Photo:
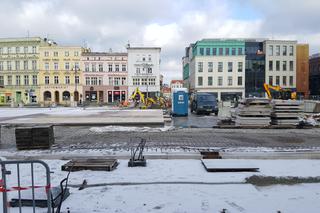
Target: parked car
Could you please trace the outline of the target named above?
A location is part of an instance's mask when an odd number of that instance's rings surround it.
[[[191,100],[191,112],[196,112],[196,114],[201,114],[201,113],[206,114],[215,113],[213,114],[218,115],[218,110],[219,112],[217,100],[215,95],[210,93],[199,92],[193,94]]]

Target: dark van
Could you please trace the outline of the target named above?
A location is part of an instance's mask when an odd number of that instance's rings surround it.
[[[210,93],[197,92],[199,93],[195,93],[192,95],[191,106],[191,112],[195,112],[198,114],[204,113],[205,114],[215,113],[215,115],[218,115],[218,110],[219,112],[216,96]]]

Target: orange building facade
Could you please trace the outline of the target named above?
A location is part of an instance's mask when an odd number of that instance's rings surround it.
[[[307,44],[297,44],[296,55],[297,56],[296,63],[296,87],[298,95],[303,96],[305,99],[309,97],[309,45]]]

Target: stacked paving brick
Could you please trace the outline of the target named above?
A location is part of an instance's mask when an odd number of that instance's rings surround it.
[[[18,150],[42,149],[49,149],[54,142],[54,137],[53,126],[41,126],[36,127],[24,127],[16,128],[15,131],[16,141],[16,145]]]
[[[236,114],[235,125],[241,127],[260,127],[269,126],[271,121],[270,117],[271,111],[270,101],[268,99],[262,98],[246,98],[241,101],[237,109]]]
[[[273,100],[272,103],[272,107],[273,109],[271,115],[271,120],[272,118],[271,124],[274,125],[281,125],[279,126],[288,125],[297,125],[299,122],[299,116],[300,118],[303,112],[304,108],[304,106],[303,101],[291,100]]]

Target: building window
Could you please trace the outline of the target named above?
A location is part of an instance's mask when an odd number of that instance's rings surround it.
[[[122,64],[122,71],[125,72],[126,70],[126,65],[124,64]]]
[[[156,81],[155,82],[155,78],[149,78],[149,80],[148,84],[152,86],[154,86]]]
[[[208,72],[213,72],[213,62],[208,62]]]
[[[120,84],[120,77],[115,77],[114,80],[114,84],[115,86],[119,86]]]
[[[69,51],[65,51],[65,57],[68,57],[69,55]]]
[[[210,76],[208,78],[208,86],[212,86],[213,84],[213,78],[214,77]]]
[[[283,61],[283,71],[286,71],[287,69],[287,61]]]
[[[7,77],[7,85],[11,86],[12,84],[12,77],[13,76],[9,75]]]
[[[227,56],[230,55],[229,50],[229,48],[226,48],[225,52]]]
[[[136,69],[136,74],[140,74],[140,68],[138,66]]]
[[[75,66],[75,71],[78,71],[79,69],[79,62],[75,62],[74,68]]]
[[[77,51],[75,51],[74,54],[74,56],[79,56],[79,52]]]
[[[219,54],[220,56],[223,55],[223,48],[219,48]]]
[[[26,45],[24,48],[24,52],[25,54],[28,53],[28,47]]]
[[[0,71],[3,71],[3,63],[4,62],[0,61]]]
[[[142,78],[141,81],[141,85],[147,85],[147,79],[146,78]]]
[[[147,73],[150,74],[152,74],[152,68],[150,67],[147,68]]]
[[[15,68],[16,70],[20,70],[20,61],[15,61]]]
[[[223,62],[218,62],[218,72],[223,72]]]
[[[24,61],[24,70],[28,70],[28,61]]]
[[[85,72],[89,72],[89,64],[87,63],[85,63]]]
[[[228,86],[232,86],[233,85],[232,80],[233,82],[232,76],[228,76]]]
[[[271,44],[269,47],[269,56],[273,56],[273,46]]]
[[[232,54],[233,56],[236,55],[236,48],[232,48]]]
[[[49,76],[45,76],[45,84],[48,85],[50,84],[50,81],[49,78],[50,80]]]
[[[289,85],[292,86],[293,86],[293,76],[290,76],[289,79]]]
[[[210,48],[206,48],[206,55],[210,55]]]
[[[295,54],[293,53],[294,51],[294,47],[292,46],[291,46],[289,48],[289,55],[292,56]]]
[[[45,51],[44,54],[45,57],[48,57],[49,56],[49,52],[47,51]]]
[[[202,55],[203,57],[204,53],[204,48],[200,48],[200,55]]]
[[[238,55],[242,55],[243,53],[242,52],[242,48],[238,48]]]
[[[283,76],[283,80],[282,78],[283,82],[282,83],[284,87],[285,86],[287,85],[287,80],[286,76]]]
[[[279,86],[280,84],[280,76],[276,76],[276,85]]]
[[[35,70],[37,69],[37,61],[36,60],[32,60],[32,69]]]
[[[75,84],[79,84],[80,83],[79,76],[75,76]]]
[[[238,86],[242,86],[243,85],[242,83],[243,79],[242,81],[242,76],[238,76]]]
[[[242,72],[243,70],[243,62],[238,62],[238,72]]]
[[[112,64],[108,64],[108,71],[111,72],[113,71],[113,65]]]
[[[7,53],[10,54],[11,54],[11,47],[8,47],[7,49]]]
[[[12,66],[11,61],[7,61],[7,70],[10,71],[12,70]]]
[[[198,77],[198,86],[203,86],[203,77],[199,76],[201,77]]]
[[[54,84],[59,84],[59,77],[58,76],[54,76]]]
[[[3,54],[3,49],[4,48],[0,47],[0,54]]]
[[[97,85],[98,84],[98,80],[97,77],[91,77],[91,85]]]
[[[133,85],[138,86],[140,85],[140,79],[138,78],[133,78]]]
[[[69,70],[70,68],[70,64],[71,63],[67,62],[65,64],[65,70]]]
[[[273,71],[273,61],[269,61],[269,71]]]
[[[28,75],[24,75],[24,85],[29,85],[29,76]]]
[[[223,84],[223,78],[224,77],[220,76],[218,78],[218,86],[222,86]]]
[[[212,50],[212,55],[217,55],[217,50],[218,49],[214,48]]]
[[[126,77],[122,77],[121,85],[126,85]]]
[[[283,56],[286,56],[287,54],[287,46],[283,46]]]
[[[37,85],[38,84],[37,79],[37,75],[33,75],[32,78],[32,83],[33,85]]]
[[[70,77],[69,76],[65,76],[65,84],[68,84],[66,85],[70,84]]]
[[[272,85],[273,85],[273,76],[269,76],[269,84]]]
[[[58,52],[54,52],[54,57],[58,57]]]
[[[93,72],[96,72],[96,64],[94,63],[92,64],[91,65],[92,70],[91,68],[92,73]]]
[[[59,68],[59,66],[57,62],[54,62],[54,69],[56,72]]]
[[[198,62],[198,72],[203,72],[203,62]]]
[[[99,69],[98,67],[99,71],[99,72],[103,72],[103,64],[100,64],[98,65]]]
[[[49,71],[49,63],[47,61],[45,64],[45,70],[48,71]]]
[[[32,53],[35,54],[36,52],[36,46],[33,46],[32,49]]]
[[[276,56],[280,56],[280,45],[276,45]]]
[[[20,85],[21,84],[21,80],[19,75],[17,75],[16,78],[16,85]]]
[[[16,47],[16,53],[19,54],[20,52],[20,47]]]
[[[0,86],[4,86],[4,76],[0,76]]]
[[[98,85],[102,85],[103,83],[103,78],[102,77],[98,77]]]
[[[118,72],[120,71],[119,66],[119,64],[116,64],[115,67],[115,71]]]
[[[228,62],[228,72],[232,72],[233,70],[233,63],[232,62]]]
[[[85,77],[85,79],[86,85],[90,85],[90,77]]]
[[[280,71],[280,61],[276,61],[276,71]]]
[[[293,61],[290,61],[289,63],[289,67],[290,71],[293,71],[294,68]]]

